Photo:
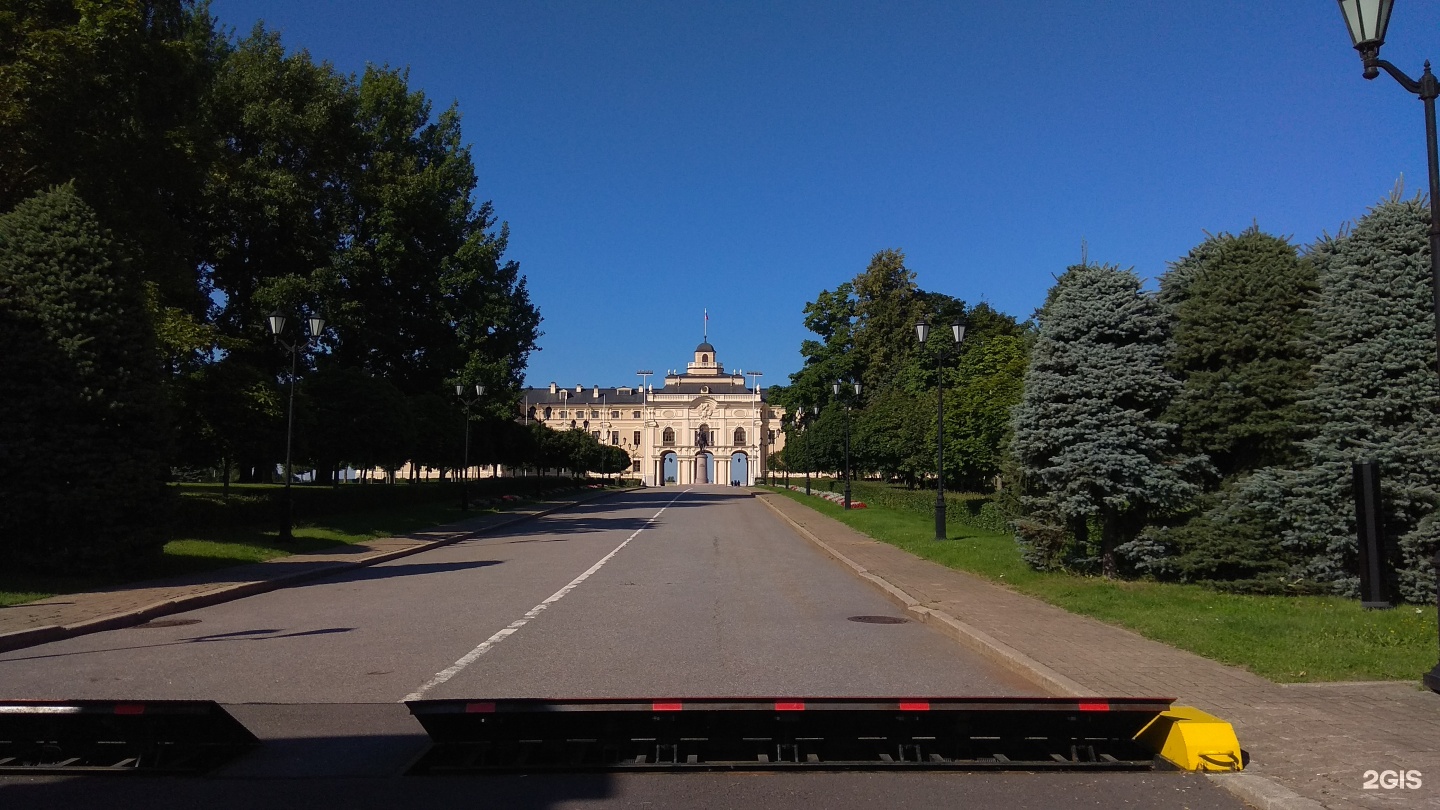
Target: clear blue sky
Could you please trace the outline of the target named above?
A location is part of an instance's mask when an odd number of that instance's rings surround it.
[[[1366,83],[1335,0],[1252,3],[1185,0],[1058,2],[660,2],[214,0],[220,22],[245,34],[258,19],[282,33],[286,44],[354,73],[368,62],[410,67],[411,82],[441,107],[457,100],[478,167],[479,193],[511,227],[509,257],[519,261],[544,320],[528,383],[628,385],[637,369],[683,367],[701,336],[703,308],[710,311],[710,338],[726,367],[762,370],[764,385],[782,384],[799,368],[803,305],[861,271],[878,249],[902,248],[921,286],[1027,318],[1086,240],[1091,261],[1119,264],[1152,279],[1211,232],[1241,230],[1252,223],[1303,245],[1361,215],[1404,177],[1408,191],[1423,190],[1426,178],[1422,105],[1387,76]],[[1440,60],[1440,0],[1398,0],[1382,56],[1417,76],[1426,57]]]

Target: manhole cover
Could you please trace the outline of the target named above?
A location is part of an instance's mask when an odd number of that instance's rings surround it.
[[[885,624],[899,624],[906,623],[910,620],[901,617],[872,615],[856,616],[848,617],[849,621],[862,623]]]
[[[136,625],[131,629],[153,629],[184,626],[198,624],[202,620],[194,619],[157,619]]]

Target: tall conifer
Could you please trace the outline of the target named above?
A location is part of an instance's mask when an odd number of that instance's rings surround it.
[[[1398,191],[1360,220],[1350,235],[1316,246],[1322,293],[1315,312],[1316,384],[1310,403],[1318,418],[1318,432],[1304,445],[1308,466],[1292,476],[1283,516],[1286,543],[1307,559],[1297,574],[1352,594],[1359,583],[1350,462],[1372,458],[1381,464],[1386,535],[1398,546],[1400,590],[1406,600],[1424,602],[1433,598],[1435,584],[1430,559],[1437,544],[1431,524],[1440,495],[1440,391],[1437,384],[1435,332],[1428,244],[1429,208],[1418,198],[1403,201]]]
[[[27,568],[68,573],[105,571],[126,567],[165,543],[164,527],[157,524],[165,494],[164,418],[153,331],[139,274],[121,258],[93,212],[69,184],[31,197],[0,218],[0,290],[7,293],[2,315],[5,348],[18,348],[17,354],[0,353],[0,377],[18,383],[18,390],[7,391],[6,432],[27,438],[10,446],[4,460],[0,540],[5,556]]]
[[[1069,267],[1053,287],[1044,306],[1020,405],[1016,408],[1011,450],[1020,467],[1029,517],[1016,522],[1030,562],[1042,566],[1063,565],[1085,555],[1092,527],[1100,533],[1095,551],[1103,573],[1113,577],[1119,570],[1114,548],[1132,538],[1152,515],[1182,507],[1199,492],[1195,480],[1204,461],[1177,454],[1170,437],[1175,427],[1158,419],[1180,385],[1166,370],[1166,321],[1154,297],[1142,292],[1140,279],[1131,271],[1089,264]]]

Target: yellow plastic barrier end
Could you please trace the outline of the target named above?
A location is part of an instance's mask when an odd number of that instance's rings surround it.
[[[1193,707],[1173,706],[1152,720],[1136,735],[1135,740],[1175,766],[1188,771],[1215,772],[1240,771],[1244,766],[1244,756],[1231,724]]]

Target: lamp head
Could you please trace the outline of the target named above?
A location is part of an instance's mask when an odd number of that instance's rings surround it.
[[[916,324],[916,329],[918,341],[923,345],[927,340],[929,332],[929,325],[926,319],[923,316]]]
[[[962,318],[952,324],[952,329],[955,343],[958,344],[963,341],[968,324],[966,320]]]
[[[318,313],[308,318],[309,335],[312,337],[317,337],[323,333],[326,325],[326,319]]]
[[[269,327],[273,336],[280,336],[284,331],[287,321],[287,316],[277,309],[270,314],[267,319]]]
[[[1360,53],[1365,64],[1364,78],[1373,79],[1378,75],[1378,68],[1372,63],[1379,59],[1379,49],[1384,43],[1393,5],[1393,0],[1338,0],[1354,47]]]

